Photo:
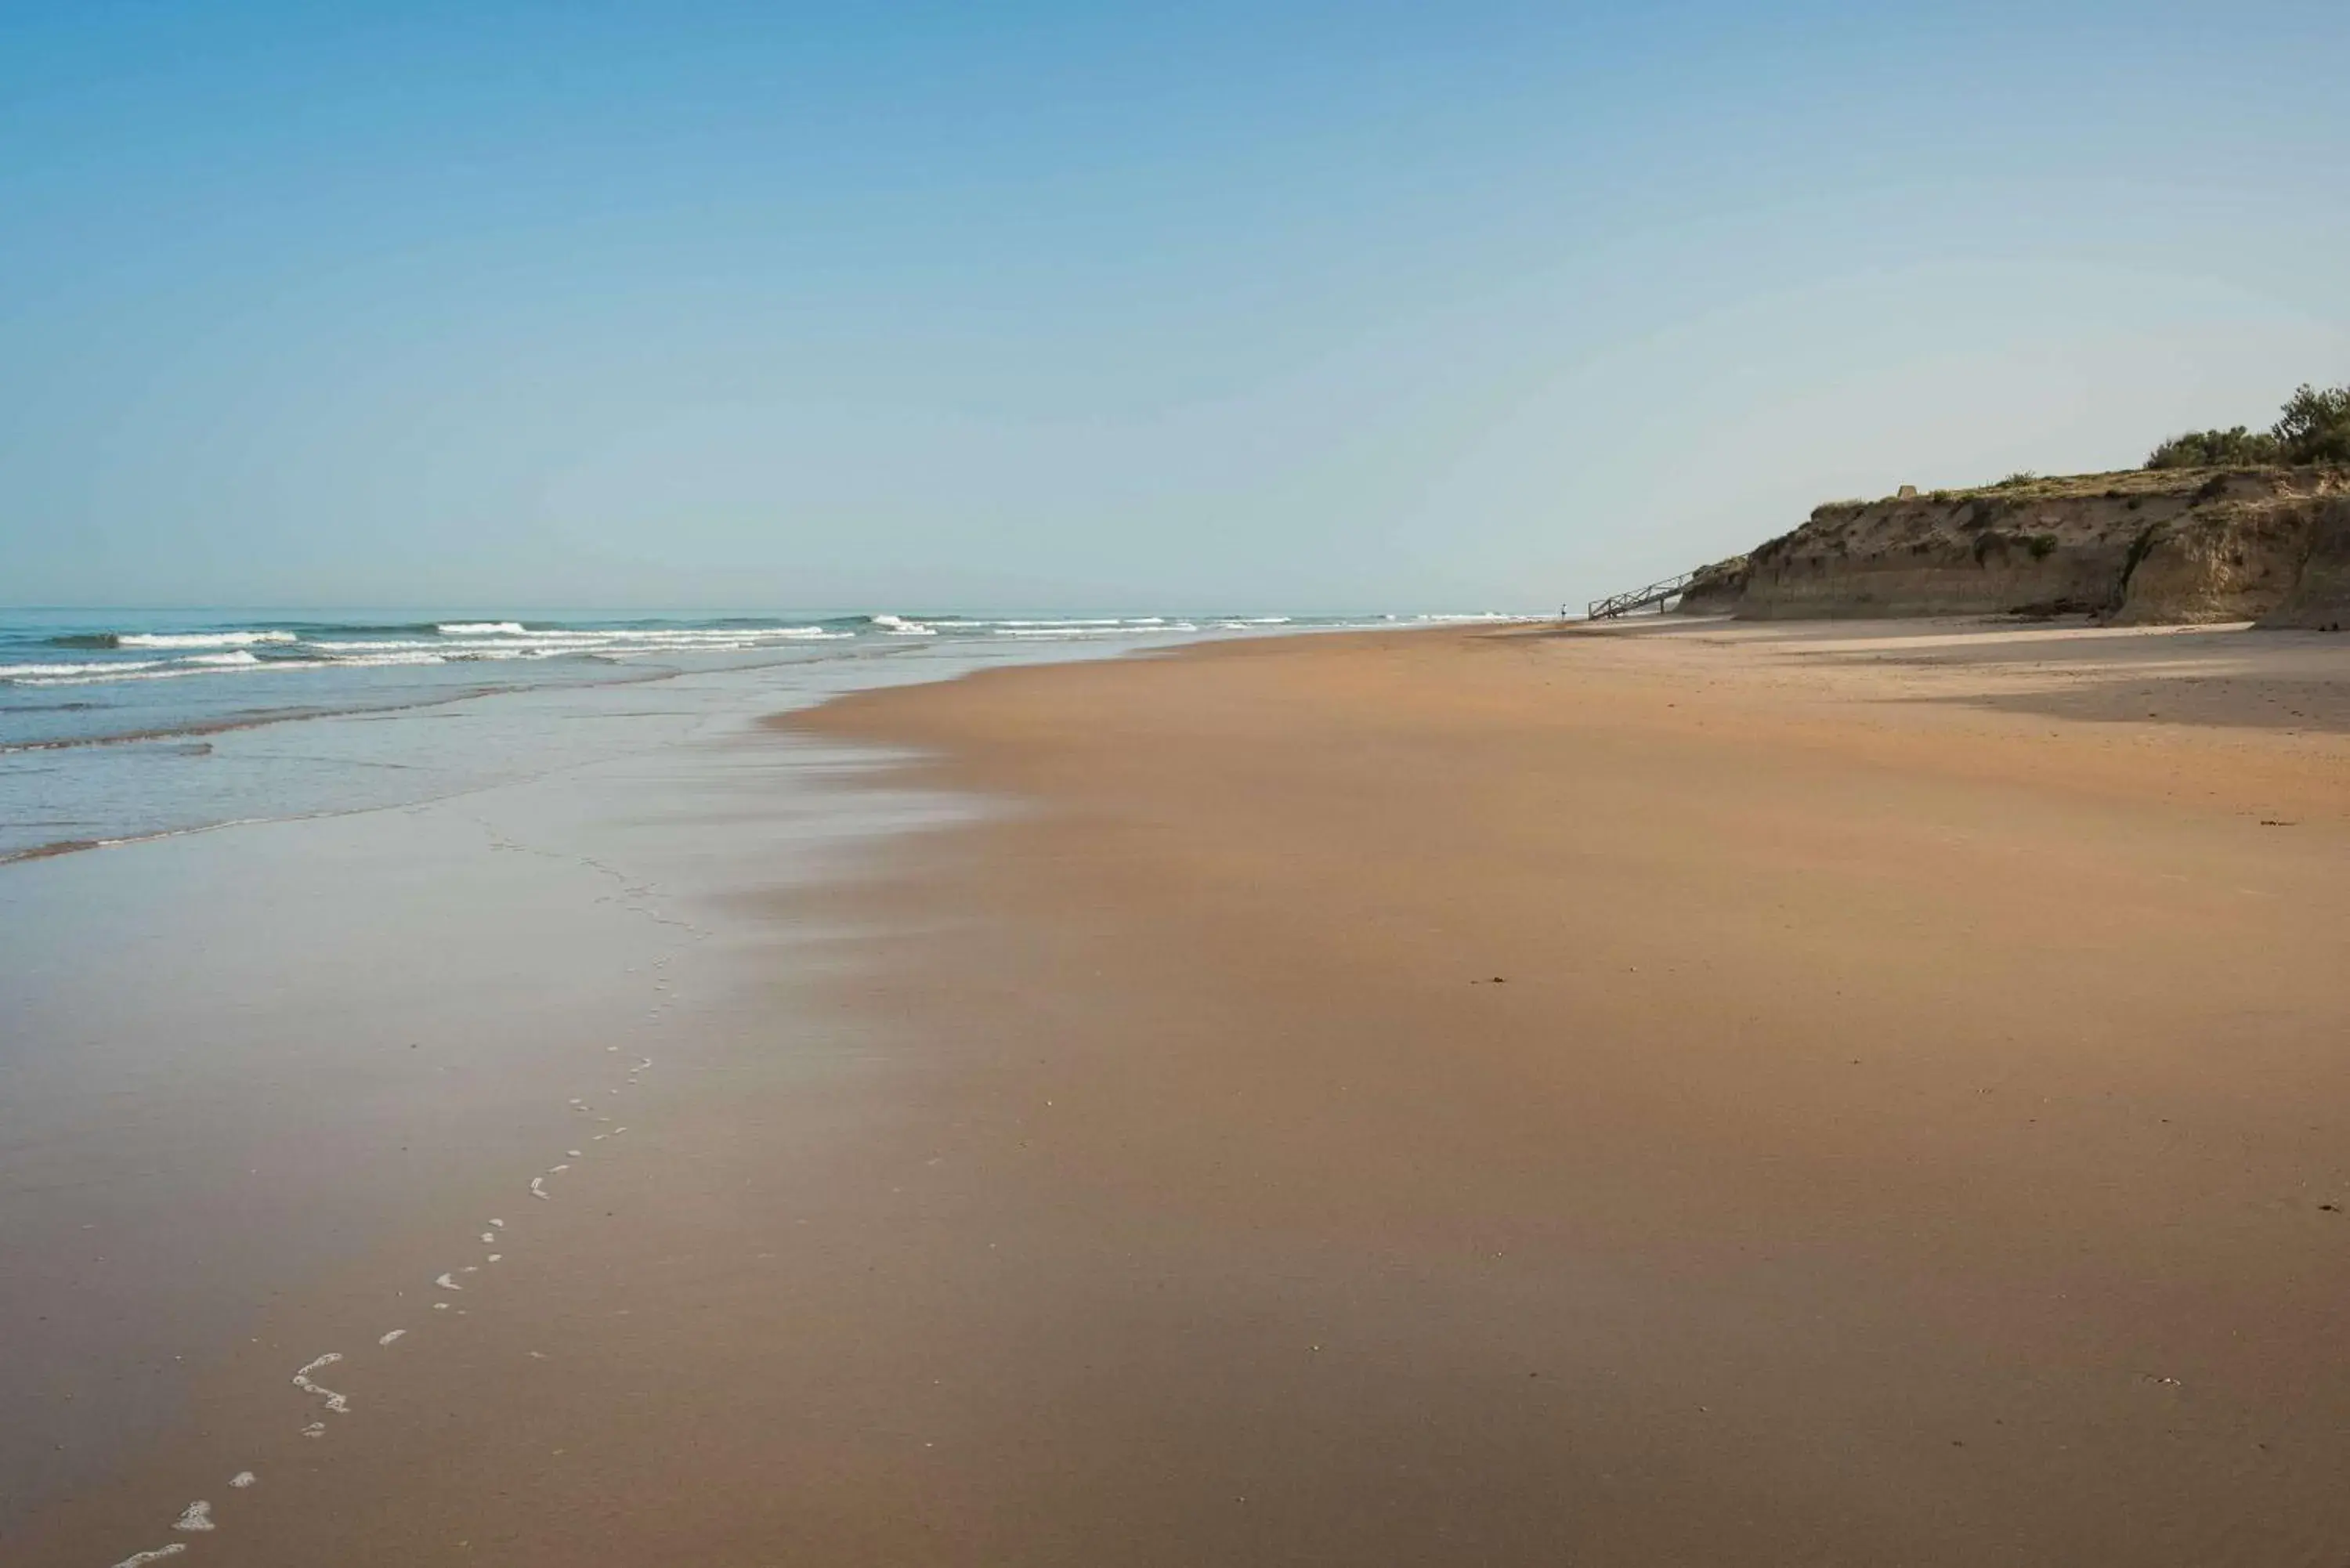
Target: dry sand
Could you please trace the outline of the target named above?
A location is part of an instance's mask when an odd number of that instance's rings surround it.
[[[2141,1563],[2313,1561],[2350,1542],[2350,647],[2320,638],[1849,627],[1627,628],[1609,636],[1457,633],[1272,642],[862,697],[813,717],[828,732],[933,748],[946,777],[1033,806],[903,870],[903,897],[939,920],[889,965],[928,984],[889,1004],[949,1052],[962,1082],[936,1114],[1010,1261],[941,1260],[899,1307],[910,1338],[951,1333],[993,1383],[968,1419],[963,1475],[993,1507],[941,1561]]]
[[[861,885],[767,906],[835,933],[819,1057],[763,1049],[759,992],[738,1000],[743,1038],[649,1091],[625,1178],[584,1168],[447,1355],[351,1378],[371,1424],[338,1455],[282,1433],[261,1467],[287,1501],[239,1521],[239,1563],[2274,1563],[2334,1562],[2350,1538],[2350,644],[2312,635],[1655,626],[1600,633],[1464,630],[1265,640],[859,696],[793,721],[832,736],[920,748],[906,776],[993,796],[994,817],[902,841]],[[62,1514],[34,1561],[76,1562],[128,1498],[206,1484],[218,1446],[199,1433]]]

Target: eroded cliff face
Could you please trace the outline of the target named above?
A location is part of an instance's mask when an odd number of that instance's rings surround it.
[[[2314,498],[2306,504],[2304,554],[2298,580],[2281,604],[2263,613],[2259,622],[2262,627],[2310,628],[2340,631],[2350,626],[2350,494],[2337,493]]]
[[[2088,613],[2126,624],[2259,619],[2313,627],[2350,618],[2350,470],[2304,469],[2143,472],[2023,482],[1979,490],[1822,505],[1801,528],[1700,574],[1681,608],[1764,618]]]
[[[1675,608],[1684,614],[1734,614],[1750,568],[1750,558],[1743,555],[1696,569]]]

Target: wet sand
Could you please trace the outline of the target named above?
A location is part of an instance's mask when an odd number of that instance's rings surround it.
[[[2317,1561],[2349,1537],[2350,993],[2350,646],[2320,636],[1655,626],[1587,636],[1483,629],[1270,640],[860,695],[788,722],[822,738],[920,749],[885,785],[983,796],[989,815],[868,845],[855,880],[763,888],[748,855],[691,918],[730,936],[681,986],[661,1067],[637,1085],[626,1159],[583,1159],[544,1205],[508,1190],[499,1215],[534,1232],[409,1361],[376,1345],[318,1376],[355,1407],[321,1440],[286,1376],[378,1321],[384,1278],[428,1285],[452,1254],[437,1212],[265,1310],[250,1346],[192,1375],[198,1424],[45,1515],[23,1561],[108,1563],[135,1548],[188,1543],[184,1563],[2258,1563]],[[753,766],[681,838],[706,863],[760,820]],[[194,1498],[214,1504],[218,1537],[169,1529]]]

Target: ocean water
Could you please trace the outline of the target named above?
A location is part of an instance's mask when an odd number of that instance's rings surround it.
[[[779,697],[807,688],[840,689],[843,661],[906,660],[948,674],[978,665],[1220,637],[1383,626],[1460,617],[835,615],[722,616],[344,614],[213,610],[180,612],[0,611],[0,863],[243,822],[370,809],[428,799],[601,756],[641,741],[642,726],[627,725],[629,687],[709,670],[768,670]],[[568,692],[575,701],[525,700]]]

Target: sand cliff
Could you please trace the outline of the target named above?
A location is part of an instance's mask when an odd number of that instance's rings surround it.
[[[2252,620],[2267,626],[2332,627],[2350,620],[2350,470],[2306,467],[2230,471],[2173,470],[2024,480],[1985,488],[1822,504],[1798,529],[1697,574],[1680,605],[1685,613],[1726,613],[1754,619],[1935,615],[2089,613],[2121,625]]]

